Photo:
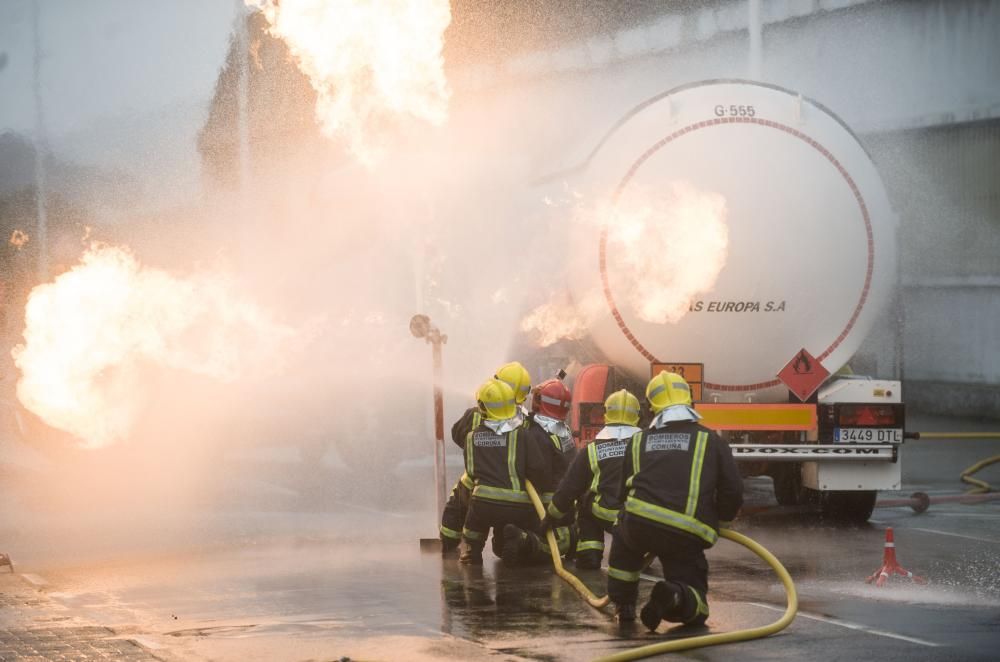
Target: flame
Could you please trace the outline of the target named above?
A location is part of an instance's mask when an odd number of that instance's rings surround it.
[[[159,270],[142,266],[127,249],[95,244],[82,256],[80,263],[51,282],[35,287],[29,295],[25,316],[24,344],[14,348],[13,357],[22,374],[16,390],[21,403],[52,426],[75,435],[86,448],[103,447],[128,437],[150,394],[144,375],[150,366],[183,370],[229,382],[254,369],[255,361],[275,357],[294,331],[271,320],[264,311],[237,296],[232,283],[220,274],[202,274],[183,279]]]
[[[30,238],[28,234],[15,228],[9,241],[9,244],[19,250],[20,250],[29,242]]]
[[[720,194],[698,190],[688,182],[674,182],[659,196],[639,193],[618,204],[610,214],[607,248],[609,270],[614,270],[619,291],[639,318],[647,322],[676,324],[687,313],[691,302],[697,295],[711,290],[727,260],[729,243],[725,200]]]
[[[285,41],[318,95],[316,114],[324,133],[329,137],[343,135],[351,152],[367,165],[376,163],[385,146],[385,128],[408,116],[439,125],[445,121],[450,93],[444,74],[442,53],[444,32],[451,20],[449,0],[245,0],[247,5],[262,10],[271,27],[269,31]]]
[[[646,322],[675,324],[682,319],[697,296],[712,289],[727,260],[729,243],[725,200],[720,194],[699,190],[690,183],[681,181],[670,184],[658,196],[638,190],[614,205],[578,206],[572,221],[583,227],[587,236],[594,237],[607,226],[606,256],[616,296],[638,317]],[[600,316],[607,314],[606,300],[600,289],[594,288],[574,302],[564,293],[557,294],[522,318],[521,331],[532,333],[540,346],[548,346],[561,339],[578,339],[585,336]]]

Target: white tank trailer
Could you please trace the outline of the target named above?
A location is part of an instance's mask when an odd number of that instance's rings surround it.
[[[583,443],[593,429],[587,415],[604,394],[628,379],[637,388],[665,364],[687,372],[706,424],[727,435],[745,475],[771,475],[780,505],[816,504],[828,515],[862,522],[871,515],[877,490],[900,488],[900,447],[905,435],[900,383],[842,374],[879,316],[889,309],[897,276],[896,221],[876,167],[853,132],[827,108],[792,91],[749,81],[707,81],[679,87],[641,103],[610,128],[583,163],[557,176],[587,194],[613,190],[613,206],[627,205],[631,195],[647,195],[682,181],[725,198],[728,256],[711,289],[695,296],[681,320],[661,323],[645,322],[627,302],[630,283],[620,274],[621,262],[607,252],[607,232],[574,247],[569,288],[577,301],[596,291],[603,293],[603,308],[591,328],[592,339],[607,357],[611,370],[584,369],[577,378],[576,427]]]

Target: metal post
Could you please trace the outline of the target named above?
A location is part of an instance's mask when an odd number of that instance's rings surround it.
[[[34,154],[36,213],[36,240],[39,248],[37,269],[39,282],[44,282],[48,280],[47,205],[47,175],[44,160],[48,153],[40,80],[42,55],[41,51],[39,22],[40,0],[35,0],[32,6],[32,17],[34,52],[34,90],[35,113]]]
[[[901,221],[897,219],[897,224],[894,236],[897,257],[896,270],[895,320],[896,332],[895,355],[895,378],[899,380],[905,391],[903,384],[905,376],[905,344],[906,324],[905,293],[903,273],[903,253]]]
[[[761,4],[760,0],[748,0],[748,23],[749,43],[748,76],[751,80],[761,80],[762,58],[762,37]]]
[[[441,346],[446,340],[438,331],[431,339],[433,350],[433,390],[435,429],[435,477],[437,501],[437,511],[438,517],[442,513],[446,499],[446,460],[444,440],[443,407],[442,374],[442,353]]]
[[[417,314],[411,318],[409,326],[411,334],[418,339],[422,338],[432,346],[433,366],[433,394],[435,425],[434,458],[435,491],[437,510],[435,517],[435,530],[438,530],[438,519],[443,511],[446,499],[446,457],[444,441],[442,373],[442,345],[447,342],[447,336],[441,333],[439,329],[432,324],[430,318],[423,314]],[[432,542],[432,539],[421,539],[421,545]]]
[[[240,263],[245,267],[251,262],[253,253],[251,249],[256,230],[255,217],[250,199],[251,185],[249,94],[250,75],[249,40],[249,16],[245,0],[236,0],[236,13],[234,31],[234,38],[236,77],[236,98],[235,119],[237,171],[237,197],[236,212],[241,230],[237,233]]]
[[[236,0],[236,12],[235,41],[237,72],[237,113],[239,189],[243,211],[246,212],[246,193],[249,182],[249,147],[248,102],[249,67],[248,46],[249,38],[247,26],[247,16],[245,0]]]

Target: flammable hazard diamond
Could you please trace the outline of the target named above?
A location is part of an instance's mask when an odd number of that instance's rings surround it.
[[[777,375],[778,379],[784,383],[801,401],[806,402],[831,373],[803,347]]]

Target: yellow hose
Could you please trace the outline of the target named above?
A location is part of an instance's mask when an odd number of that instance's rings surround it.
[[[786,609],[781,618],[769,625],[726,633],[712,634],[673,640],[639,647],[601,658],[594,662],[617,662],[640,659],[650,656],[709,646],[761,638],[777,633],[786,627],[794,620],[798,607],[797,593],[790,575],[777,558],[756,542],[749,538],[729,529],[719,529],[720,536],[744,546],[766,561],[780,578],[786,591],[787,601]],[[608,596],[598,598],[576,577],[563,568],[555,537],[550,529],[547,537],[556,572],[584,597],[588,604],[600,608],[608,604]],[[531,482],[525,481],[526,489],[540,518],[545,517],[545,510]]]
[[[993,491],[991,485],[984,481],[970,477],[970,476],[985,467],[1000,461],[1000,454],[981,461],[964,470],[960,476],[962,481],[975,486],[967,493],[974,494],[987,493]]]
[[[980,432],[976,433],[960,432],[920,432],[919,440],[930,439],[1000,439],[1000,432]]]
[[[745,546],[763,559],[773,568],[785,587],[787,598],[786,610],[780,619],[769,625],[726,633],[712,634],[673,640],[639,647],[597,659],[595,662],[617,662],[640,659],[654,655],[662,654],[765,637],[778,632],[786,627],[794,620],[798,607],[797,594],[790,575],[777,558],[759,544],[749,538],[729,529],[719,529],[720,536]]]
[[[546,532],[550,552],[556,573],[569,584],[592,606],[598,609],[605,607],[609,601],[608,596],[598,597],[578,578],[563,567],[556,539],[551,529]],[[534,487],[530,481],[525,481],[525,487],[540,519],[545,517],[545,509]]]

